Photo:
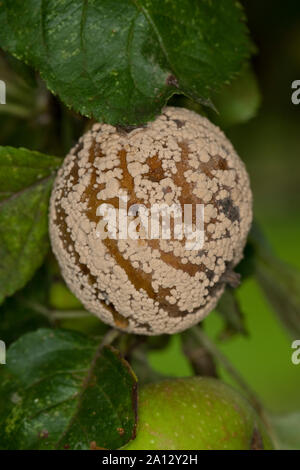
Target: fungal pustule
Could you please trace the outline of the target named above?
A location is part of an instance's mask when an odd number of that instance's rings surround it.
[[[191,111],[181,108],[166,107],[156,120],[129,132],[106,124],[95,124],[80,140],[67,156],[57,176],[51,198],[50,211],[50,233],[52,246],[60,265],[65,282],[87,309],[109,324],[120,329],[138,334],[155,335],[181,331],[201,321],[215,306],[223,292],[228,274],[241,259],[252,218],[252,196],[245,166],[222,131],[205,118]],[[144,207],[146,217],[155,205],[168,207],[174,205],[184,211],[187,204],[192,207],[192,228],[196,229],[195,206],[204,207],[203,231],[204,245],[187,248],[187,236],[163,238],[161,230],[158,237],[151,237],[151,227],[146,227],[145,220],[153,220],[127,211],[125,231],[121,237],[121,215],[125,200],[128,210],[132,207]],[[104,210],[113,215],[109,227]],[[171,216],[170,228],[175,227],[175,212]],[[128,226],[133,223],[136,231],[130,231]]]

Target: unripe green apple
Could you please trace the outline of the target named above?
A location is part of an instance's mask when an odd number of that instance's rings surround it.
[[[78,299],[74,296],[66,286],[61,282],[53,282],[50,288],[49,300],[51,307],[60,310],[78,309],[82,308],[82,306]]]
[[[245,399],[236,391],[216,379],[200,377],[193,377],[181,379],[168,380],[142,387],[139,394],[137,437],[122,449],[131,450],[197,450],[214,449],[218,450],[229,449],[237,450],[250,449],[272,449],[272,444],[258,416]]]
[[[227,128],[246,122],[251,119],[257,114],[261,101],[261,97],[256,77],[253,71],[250,67],[245,67],[241,73],[241,75],[230,84],[222,89],[220,93],[216,93],[213,99],[214,104],[218,110],[218,114],[215,119],[217,124],[223,128]]]

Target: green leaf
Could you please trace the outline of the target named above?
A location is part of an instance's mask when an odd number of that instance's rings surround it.
[[[17,149],[9,147],[0,147],[0,286],[0,303],[2,303],[5,297],[11,295],[17,290],[23,287],[41,264],[48,248],[48,202],[55,172],[61,162],[60,159],[24,149]]]
[[[58,95],[67,104],[84,115],[114,124],[135,125],[153,119],[173,94],[184,94],[197,101],[207,103],[212,92],[235,76],[250,53],[251,45],[244,22],[244,13],[237,0],[179,0],[175,1],[161,0],[51,0],[45,2],[41,0],[3,0],[0,9],[0,46],[38,70],[52,92]]]
[[[64,330],[55,330],[41,329],[34,333],[26,334],[10,347],[7,354],[7,363],[0,371],[1,376],[0,401],[0,446],[5,449],[88,449],[98,447],[112,449],[119,448],[134,437],[136,422],[136,378],[129,366],[113,348],[99,346],[96,342],[78,333]]]

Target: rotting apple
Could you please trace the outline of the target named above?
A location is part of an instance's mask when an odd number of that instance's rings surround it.
[[[64,278],[68,286],[88,311],[95,314],[104,322],[124,331],[144,335],[175,334],[200,322],[214,309],[227,284],[236,286],[238,278],[233,270],[241,259],[252,219],[252,195],[248,176],[245,166],[222,131],[202,116],[183,108],[167,107],[156,119],[141,127],[129,131],[98,122],[82,137],[67,156],[58,173],[52,193],[50,208],[50,238]]]

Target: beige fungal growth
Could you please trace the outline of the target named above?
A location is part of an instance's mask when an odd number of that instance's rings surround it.
[[[252,199],[248,176],[243,164],[222,132],[205,118],[185,109],[168,107],[156,120],[145,127],[126,132],[105,124],[97,124],[83,136],[67,156],[58,174],[51,198],[50,217],[50,232],[53,249],[57,257],[67,284],[88,310],[99,316],[103,321],[126,331],[149,335],[178,332],[198,323],[214,308],[234,267],[241,259],[252,218]],[[128,223],[134,222],[139,239],[128,236],[122,239],[119,233],[105,227],[105,218],[98,208],[107,203],[111,209],[121,209],[119,196],[128,197],[127,207],[140,203],[148,212],[156,204],[176,205],[184,211],[184,204],[204,204],[204,243],[201,249],[187,249],[185,234],[182,239],[172,237],[168,239],[150,238],[142,218],[128,214]],[[193,211],[193,229],[196,223],[195,211]],[[119,214],[113,226],[118,229]],[[175,219],[171,218],[172,228]]]

